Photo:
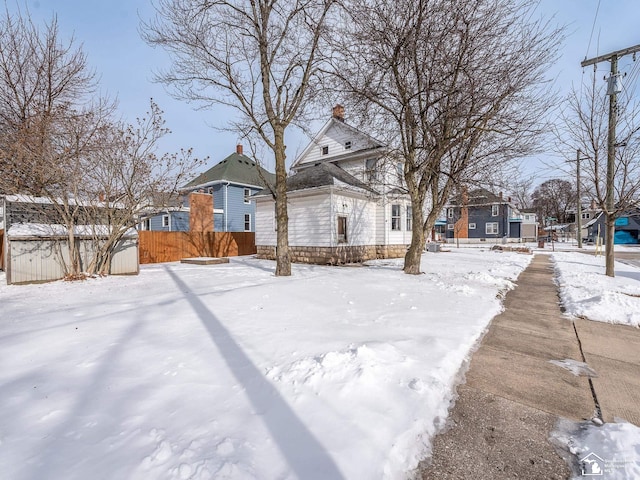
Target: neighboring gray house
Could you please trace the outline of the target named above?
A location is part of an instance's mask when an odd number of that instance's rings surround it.
[[[496,195],[485,189],[480,188],[469,192],[464,191],[446,206],[447,225],[446,230],[446,237],[448,242],[454,242],[459,241],[464,243],[487,242],[522,242],[522,230],[523,216],[509,198],[503,198],[502,193]]]
[[[255,202],[251,197],[256,193],[275,184],[275,175],[258,166],[253,160],[243,154],[242,145],[237,145],[236,152],[230,155],[183,187],[183,193],[188,193],[196,191],[212,194],[214,206],[214,231],[247,232],[255,232]],[[188,230],[188,218],[186,222]]]
[[[640,244],[640,209],[632,209],[623,213],[616,219],[615,224],[614,244]],[[585,225],[587,232],[587,241],[595,243],[599,233],[601,243],[604,244],[606,236],[605,231],[605,216],[601,211],[598,215]]]

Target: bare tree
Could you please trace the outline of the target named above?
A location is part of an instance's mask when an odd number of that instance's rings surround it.
[[[614,178],[614,206],[612,210],[607,208],[607,149],[608,127],[608,105],[606,91],[606,83],[598,84],[595,71],[590,82],[573,89],[565,103],[565,107],[561,115],[561,125],[557,132],[560,149],[568,161],[575,161],[576,151],[580,149],[582,178],[581,183],[586,195],[591,195],[605,215],[606,225],[605,241],[606,245],[606,274],[614,277],[614,227],[616,218],[624,211],[638,204],[640,189],[640,164],[638,160],[640,153],[640,106],[637,102],[631,78],[636,79],[640,68],[636,64],[625,89],[618,97],[618,120],[616,128]]]
[[[52,142],[56,137],[55,133],[66,128],[62,119],[76,114],[74,110],[83,109],[96,85],[93,72],[88,67],[86,56],[82,50],[74,45],[73,39],[66,43],[60,41],[56,17],[41,30],[28,17],[20,13],[12,15],[6,6],[0,21],[0,123],[0,190],[6,193],[21,192],[37,193],[45,186],[56,183],[62,170],[61,153]]]
[[[577,194],[572,182],[562,179],[552,179],[544,182],[535,189],[532,195],[533,206],[535,209],[539,219],[543,219],[551,217],[555,218],[557,223],[567,223],[571,220],[570,215],[577,202]]]
[[[551,96],[546,90],[544,76],[556,53],[562,34],[534,16],[535,1],[449,0],[351,0],[345,9],[346,18],[342,23],[345,34],[332,36],[344,40],[337,50],[334,73],[340,80],[340,87],[348,91],[365,116],[368,125],[379,128],[378,136],[390,138],[396,156],[404,162],[404,178],[412,202],[413,222],[412,243],[405,257],[404,272],[412,274],[420,273],[420,261],[426,233],[431,230],[440,212],[457,186],[470,183],[503,163],[533,152]],[[424,203],[430,204],[430,211],[423,215]]]
[[[156,19],[143,25],[143,38],[152,45],[161,46],[170,53],[174,65],[169,71],[160,75],[160,80],[171,86],[176,97],[196,102],[204,107],[219,104],[231,106],[240,114],[240,119],[234,126],[244,134],[260,138],[273,153],[275,158],[276,182],[274,195],[277,221],[276,275],[291,275],[288,243],[288,216],[287,212],[285,132],[290,125],[300,119],[307,102],[315,94],[319,78],[319,65],[323,61],[321,43],[328,14],[335,0],[252,0],[203,2],[199,0],[156,0]]]
[[[145,201],[151,191],[175,192],[179,182],[184,182],[199,164],[187,151],[177,155],[156,155],[157,142],[167,133],[160,109],[152,102],[149,114],[133,127],[113,120],[115,106],[112,101],[91,98],[95,87],[94,74],[88,70],[86,58],[82,50],[60,40],[55,18],[41,30],[35,26],[28,16],[12,15],[6,10],[0,21],[0,179],[0,193],[20,195],[27,210],[26,217],[48,225],[49,233],[57,237],[64,236],[66,241],[58,243],[60,261],[66,276],[76,278],[86,273],[109,273],[111,254],[126,231],[134,226],[137,213],[146,206]],[[78,239],[79,234],[93,239],[93,257],[83,264]]]

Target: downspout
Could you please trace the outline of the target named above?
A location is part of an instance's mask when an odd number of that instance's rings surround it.
[[[338,217],[334,218],[334,204],[333,187],[330,190],[330,225],[332,225],[330,229],[331,235],[330,242],[330,246],[333,247],[337,246],[337,218]]]
[[[228,187],[230,183],[231,182],[227,181],[223,184],[225,185],[224,204],[224,231],[227,232],[228,230]]]

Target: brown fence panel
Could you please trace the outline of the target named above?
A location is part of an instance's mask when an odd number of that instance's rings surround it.
[[[175,232],[141,231],[139,235],[139,252],[140,264],[171,262],[191,257],[223,257],[256,254],[255,237],[254,232]]]

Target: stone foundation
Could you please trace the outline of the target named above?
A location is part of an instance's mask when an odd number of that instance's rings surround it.
[[[338,265],[350,263],[360,263],[369,260],[391,258],[401,258],[405,256],[408,245],[398,244],[400,245],[379,245],[323,247],[289,246],[289,251],[292,262],[325,265]],[[275,260],[276,247],[272,246],[265,246],[257,245],[257,258]]]

